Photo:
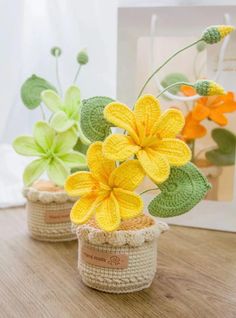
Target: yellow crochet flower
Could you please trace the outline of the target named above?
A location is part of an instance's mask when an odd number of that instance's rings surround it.
[[[70,196],[82,196],[73,206],[70,214],[72,222],[76,224],[81,224],[85,223],[95,214],[97,224],[102,229],[106,231],[113,231],[118,228],[122,219],[129,219],[137,216],[142,212],[143,206],[142,198],[132,191],[143,181],[145,173],[137,160],[129,160],[117,167],[115,166],[115,162],[104,157],[102,150],[102,142],[94,142],[89,148],[87,154],[87,161],[90,172],[84,171],[75,173],[68,177],[65,184],[65,189]]]
[[[126,105],[116,102],[111,103],[107,105],[104,111],[105,118],[116,126],[127,130],[128,135],[115,134],[108,136],[103,145],[103,151],[105,156],[109,159],[123,161],[136,154],[136,156],[146,173],[154,182],[159,183],[163,182],[168,178],[170,171],[170,166],[181,166],[187,163],[191,158],[191,152],[188,146],[182,141],[174,137],[181,131],[184,125],[184,117],[180,111],[176,109],[169,109],[161,115],[160,106],[158,101],[153,95],[144,95],[139,98],[135,105],[134,111],[131,111]]]

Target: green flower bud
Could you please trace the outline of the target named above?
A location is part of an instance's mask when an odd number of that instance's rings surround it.
[[[88,57],[87,51],[85,50],[83,50],[79,52],[77,56],[77,61],[80,65],[84,65],[88,63],[89,58]]]
[[[201,41],[197,43],[196,48],[198,52],[201,52],[205,50],[206,46],[206,42],[202,41]]]
[[[224,95],[225,93],[224,88],[215,82],[211,80],[199,80],[195,82],[194,87],[196,90],[197,94],[201,95],[202,96],[207,96],[220,95]]]
[[[51,50],[51,54],[55,57],[59,57],[61,55],[62,51],[59,47],[53,47]]]
[[[212,26],[208,27],[204,32],[203,31],[202,38],[200,38],[208,44],[212,44],[216,43],[220,41],[226,36],[230,33],[236,29],[232,26],[228,25],[215,25],[217,26]]]

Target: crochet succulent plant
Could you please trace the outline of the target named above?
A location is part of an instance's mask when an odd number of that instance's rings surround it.
[[[25,169],[23,176],[24,184],[29,186],[46,172],[50,180],[59,186],[63,186],[66,179],[73,169],[86,169],[86,156],[79,151],[85,148],[84,141],[91,143],[88,139],[84,140],[79,128],[79,116],[82,103],[80,97],[80,89],[74,84],[69,87],[65,94],[64,101],[61,97],[61,88],[58,70],[58,59],[62,52],[60,48],[54,47],[51,51],[52,56],[56,59],[57,88],[46,80],[40,77],[33,75],[24,82],[21,89],[21,97],[24,104],[30,111],[40,106],[43,116],[43,121],[39,121],[35,123],[33,131],[33,136],[27,135],[16,138],[13,143],[13,147],[18,154],[25,156],[36,157]],[[84,50],[78,53],[77,61],[79,66],[74,82],[76,81],[82,65],[85,65],[88,61],[87,53]],[[42,101],[52,114],[47,121],[46,115],[43,109]]]
[[[34,126],[33,136],[21,136],[15,139],[13,143],[13,147],[18,154],[25,156],[38,157],[38,159],[33,160],[25,169],[23,176],[24,183],[28,186],[38,179],[44,172],[47,172],[49,179],[58,185],[63,186],[65,179],[70,173],[71,168],[86,168],[86,159],[84,154],[73,150],[78,138],[75,130],[73,128],[60,133],[56,132],[47,122],[39,121]]]

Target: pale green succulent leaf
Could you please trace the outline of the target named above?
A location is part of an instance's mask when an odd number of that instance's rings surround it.
[[[80,90],[77,86],[73,85],[67,89],[67,90],[65,94],[64,105],[63,107],[65,112],[71,117],[76,116],[79,112],[80,104],[81,106]]]
[[[55,112],[56,112],[62,109],[63,103],[62,105],[62,101],[60,97],[57,93],[52,90],[44,90],[41,94],[41,98],[44,103],[50,111]]]
[[[57,185],[62,186],[63,186],[66,179],[69,174],[69,168],[67,168],[59,158],[53,158],[55,159],[51,160],[47,168],[47,174],[50,180]]]
[[[62,111],[57,111],[52,117],[50,121],[50,126],[58,132],[63,132],[69,129],[75,124],[74,120],[69,119],[66,113]]]
[[[33,132],[34,138],[36,142],[44,151],[45,152],[51,148],[53,144],[55,136],[55,132],[53,128],[47,123],[42,121],[38,121],[34,126],[34,130]]]
[[[67,167],[72,168],[77,168],[75,167],[81,168],[85,168],[87,167],[86,160],[86,156],[83,154],[76,151],[71,151],[71,152],[64,155],[60,156],[60,158]]]
[[[27,108],[32,109],[33,109],[39,106],[41,102],[41,95],[42,91],[49,89],[56,92],[56,88],[51,84],[44,79],[39,77],[35,75],[32,75],[31,77],[26,80],[23,84],[21,88],[21,97],[24,104]]]
[[[16,138],[13,143],[13,147],[16,152],[21,155],[28,156],[39,156],[43,155],[44,152],[42,148],[36,144],[36,143],[33,137],[29,136],[20,136]]]
[[[33,161],[25,168],[23,176],[24,185],[29,186],[41,176],[46,169],[48,164],[48,160],[46,159],[40,158],[42,159],[37,159]]]
[[[75,129],[72,128],[64,132],[60,133],[57,134],[54,140],[53,148],[53,152],[59,156],[66,154],[71,151],[76,144],[78,136],[77,135]]]

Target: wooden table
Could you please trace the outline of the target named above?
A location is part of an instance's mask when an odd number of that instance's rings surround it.
[[[131,294],[116,295],[103,293],[90,289],[83,285],[77,271],[77,242],[61,243],[45,243],[33,240],[27,234],[25,210],[19,209],[0,210],[0,318],[6,318],[50,317],[57,318],[69,318],[73,317],[86,318],[121,318],[155,317],[168,318],[236,318],[236,234],[180,227],[174,227],[160,238],[159,243],[158,271],[151,287],[143,291]]]

